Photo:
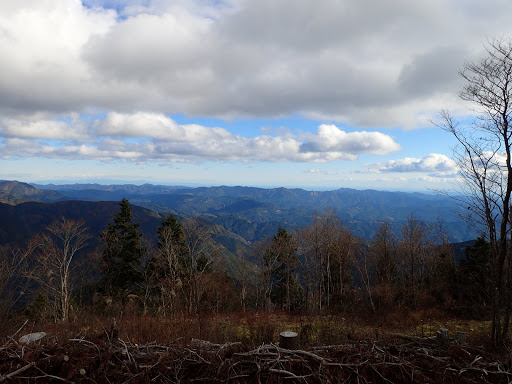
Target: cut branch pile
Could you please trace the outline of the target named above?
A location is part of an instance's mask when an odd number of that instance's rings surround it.
[[[192,339],[189,343],[162,345],[154,343],[139,345],[120,339],[115,340],[74,338],[62,341],[48,337],[33,343],[22,344],[10,337],[0,348],[0,382],[31,382],[152,383],[209,382],[250,383],[387,383],[512,383],[512,370],[496,356],[466,345],[451,345],[444,348],[433,345],[431,339],[406,341],[397,338],[393,342],[383,340],[376,342],[362,341],[346,344],[295,350],[287,350],[273,344],[264,344],[254,349],[237,343],[217,344],[202,340]]]

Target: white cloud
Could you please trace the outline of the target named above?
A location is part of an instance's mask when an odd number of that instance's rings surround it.
[[[151,137],[162,140],[169,140],[181,142],[190,142],[228,139],[232,138],[232,134],[222,128],[209,128],[194,124],[182,125],[178,125],[171,119],[162,114],[140,112],[132,114],[124,114],[112,112],[108,114],[105,120],[99,123],[97,133],[101,136],[142,137]]]
[[[235,135],[223,128],[202,126],[195,124],[181,125],[163,114],[142,112],[132,114],[110,113],[104,118],[95,120],[92,124],[93,128],[86,129],[80,125],[75,126],[72,122],[63,122],[40,121],[31,125],[21,121],[8,120],[9,125],[0,126],[0,135],[5,137],[2,149],[4,156],[22,157],[29,156],[38,156],[56,158],[112,160],[113,159],[130,159],[136,161],[179,162],[216,161],[243,162],[328,162],[336,160],[355,160],[362,154],[386,154],[400,147],[390,136],[375,132],[355,132],[347,133],[335,126],[319,126],[316,134],[296,136],[284,130],[282,136],[261,135],[254,137]],[[59,139],[60,145],[56,146],[50,141],[44,143],[44,139]],[[17,138],[8,138],[17,133]],[[38,139],[32,142],[26,138]],[[29,150],[20,150],[20,146]]]
[[[23,0],[0,2],[0,156],[5,159],[38,157],[128,162],[154,162],[167,165],[179,162],[300,162],[323,163],[341,160],[355,160],[364,155],[387,155],[401,148],[394,138],[373,128],[412,128],[430,125],[429,120],[442,108],[463,112],[457,93],[459,86],[457,70],[465,60],[481,56],[486,37],[509,35],[512,3],[502,0],[477,1],[439,0],[369,0],[362,2],[343,0],[300,1],[276,0]],[[434,154],[421,158],[408,158],[374,165],[375,171],[400,173],[419,172],[428,177],[449,176],[457,171],[449,159]],[[303,116],[328,123],[307,134],[301,124],[282,129],[237,127],[233,122],[255,117],[270,126],[269,119],[300,120]],[[186,120],[220,118],[231,123],[217,122],[218,128],[195,124],[179,124],[168,117],[175,115],[186,116]],[[446,150],[429,145],[426,153]],[[344,180],[341,172],[331,179]]]
[[[91,108],[130,112],[140,110],[226,118],[287,116],[292,114],[317,117],[359,126],[423,126],[425,114],[433,114],[449,103],[457,106],[457,68],[463,64],[463,60],[481,52],[486,37],[510,32],[508,16],[512,11],[512,3],[496,0],[486,3],[437,0],[411,2],[403,0],[361,2],[330,0],[315,2],[288,0],[258,0],[210,2],[185,0],[167,1],[158,0],[108,1],[88,0],[85,7],[79,0],[23,0],[14,2],[5,1],[0,4],[0,101],[0,111],[6,116],[16,113],[31,114],[42,111],[83,113]]]
[[[0,97],[3,111],[25,111],[28,115],[38,111],[61,111],[82,110],[101,100],[104,89],[88,71],[88,65],[81,57],[82,48],[92,35],[105,33],[115,22],[115,13],[100,9],[94,12],[83,8],[81,1],[71,0],[24,0],[15,2],[0,2],[0,53],[3,58],[0,63]]]
[[[364,153],[380,155],[387,154],[402,148],[390,136],[377,132],[354,132],[348,133],[339,129],[334,125],[327,125],[323,124],[318,127],[317,135],[311,137],[309,141],[301,145],[301,151],[306,152],[331,152],[335,151],[355,154],[360,153]]]
[[[433,153],[421,158],[407,158],[380,163],[374,165],[369,168],[379,172],[420,172],[431,173],[441,175],[456,174],[458,170],[456,163],[446,155]]]
[[[58,139],[71,139],[74,135],[72,131],[68,129],[68,124],[61,121],[42,120],[30,121],[26,121],[10,119],[5,119],[0,122],[0,136],[9,137],[27,138]]]

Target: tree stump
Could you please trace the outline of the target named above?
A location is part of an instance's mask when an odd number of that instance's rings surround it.
[[[457,331],[455,337],[455,338],[459,344],[462,344],[466,342],[466,334],[463,332]]]
[[[449,333],[448,329],[444,328],[441,328],[436,334],[439,344],[443,346],[446,345],[449,341]]]
[[[292,350],[297,348],[298,333],[291,331],[285,331],[280,333],[280,339],[279,346],[282,348]]]

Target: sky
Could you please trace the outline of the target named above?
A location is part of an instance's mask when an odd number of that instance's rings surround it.
[[[144,183],[197,186],[235,185],[269,187],[299,187],[311,190],[345,188],[414,191],[446,190],[457,183],[457,168],[451,158],[455,140],[432,123],[444,108],[461,120],[471,119],[471,107],[457,96],[463,83],[458,73],[464,63],[484,56],[488,39],[508,37],[511,31],[512,2],[505,0],[246,0],[19,0],[0,3],[0,179],[39,183]]]

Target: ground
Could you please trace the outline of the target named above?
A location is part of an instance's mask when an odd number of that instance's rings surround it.
[[[508,354],[502,351],[498,353],[485,344],[488,322],[451,319],[438,313],[419,312],[394,319],[399,323],[393,324],[393,317],[380,316],[371,321],[332,315],[316,316],[259,313],[224,316],[217,315],[168,319],[145,317],[96,318],[62,324],[24,322],[1,338],[0,357],[0,382],[26,382],[159,383],[200,382],[261,383],[271,382],[302,383],[501,383],[512,382],[512,372]],[[279,331],[294,330],[299,334],[297,349],[289,350],[278,347]],[[466,340],[438,339],[436,332],[440,327],[447,328],[450,336],[463,331]],[[30,343],[20,343],[20,336],[36,331],[45,331],[48,336]]]

